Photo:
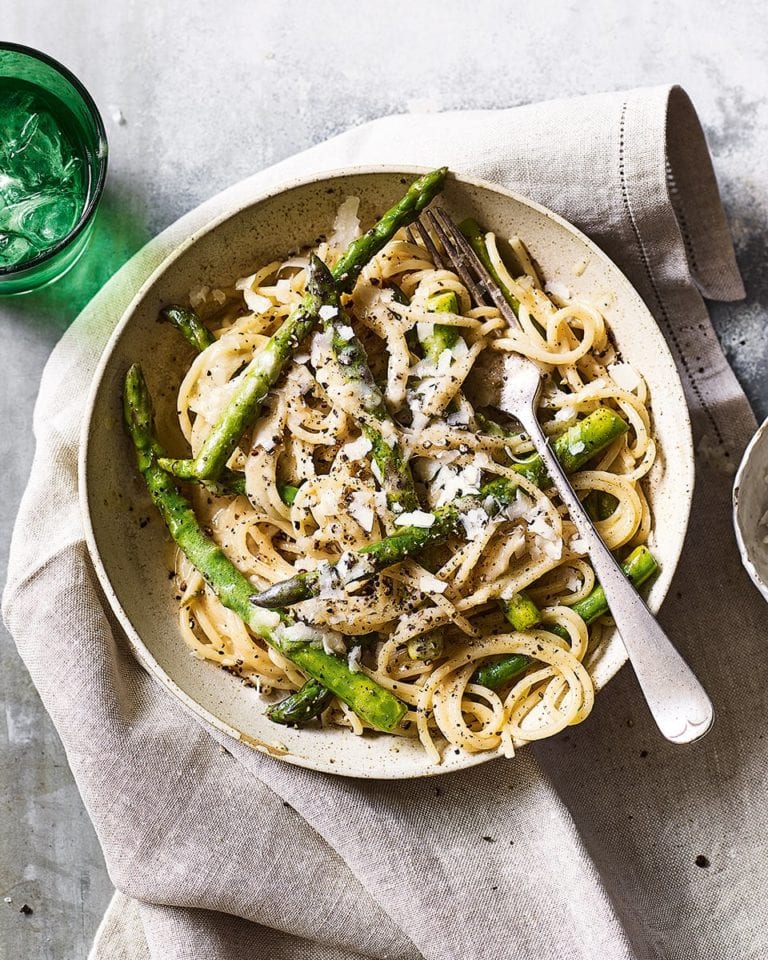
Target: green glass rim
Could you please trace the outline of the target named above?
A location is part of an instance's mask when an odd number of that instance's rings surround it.
[[[82,99],[94,122],[99,142],[97,175],[87,203],[78,221],[72,229],[52,246],[29,260],[12,266],[0,266],[0,279],[22,274],[37,267],[54,257],[73,242],[86,227],[95,211],[101,198],[106,177],[108,157],[108,143],[104,123],[95,101],[82,83],[69,69],[53,58],[42,52],[27,46],[8,42],[0,41],[0,51],[16,52],[40,61],[59,73],[75,90]]]

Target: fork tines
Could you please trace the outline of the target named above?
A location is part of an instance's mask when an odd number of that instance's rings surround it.
[[[431,257],[434,265],[438,269],[445,269],[445,264],[441,255],[433,241],[429,232],[421,221],[417,220],[414,225],[421,239],[423,245]],[[408,233],[411,238],[415,242],[412,231],[408,228]]]
[[[429,210],[425,211],[422,217],[442,244],[446,259],[464,283],[477,306],[486,306],[493,302],[509,325],[515,327],[518,323],[517,317],[489,272],[447,212],[441,208],[433,212]],[[430,246],[434,248],[433,243],[423,223],[416,221],[416,225],[427,249],[433,255]]]

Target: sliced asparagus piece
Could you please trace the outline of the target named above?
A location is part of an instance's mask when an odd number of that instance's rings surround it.
[[[473,676],[472,681],[495,690],[522,672],[531,661],[523,655],[511,654],[493,658],[480,666]],[[622,564],[622,569],[634,586],[639,588],[658,571],[659,565],[647,547],[643,545],[633,550]],[[589,625],[610,611],[602,588],[598,583],[587,597],[570,607]],[[559,625],[547,625],[546,629],[569,641],[569,635],[566,629]],[[537,610],[537,623],[540,619],[540,614]],[[521,627],[515,629],[530,629]]]
[[[459,327],[435,323],[430,333],[419,338],[426,359],[436,364],[443,351],[452,348],[458,341],[460,334]],[[441,293],[433,294],[427,301],[427,307],[430,311],[438,313],[452,313],[457,314],[459,310],[458,298],[453,291],[446,291]]]
[[[269,708],[266,712],[267,717],[275,723],[301,725],[309,722],[327,708],[333,698],[333,693],[317,680],[311,679],[306,681],[300,689]]]
[[[334,278],[322,260],[313,255],[310,259],[308,274],[308,290],[323,304],[320,313],[323,328],[331,337],[331,349],[342,376],[354,389],[360,413],[357,419],[363,433],[372,445],[370,455],[382,488],[386,494],[388,505],[397,513],[414,511],[420,507],[409,465],[403,454],[397,435],[397,429],[386,406],[383,394],[376,383],[370,370],[364,346],[355,335],[343,310]]]
[[[500,600],[500,605],[508,622],[517,630],[521,631],[532,628],[540,621],[540,611],[528,594],[522,591],[513,596],[510,600]]]
[[[215,338],[192,308],[175,305],[169,305],[161,310],[159,314],[159,320],[170,322],[182,335],[193,348],[199,352],[203,352],[206,348],[215,343]]]
[[[427,633],[413,638],[408,642],[407,647],[408,656],[413,660],[425,660],[427,661],[435,659],[442,655],[444,644],[443,632],[439,628],[430,631]]]
[[[296,624],[289,640],[285,628],[292,622],[285,615],[263,610],[250,603],[253,585],[232,563],[219,546],[203,532],[189,503],[177,488],[172,478],[158,465],[162,450],[154,435],[151,399],[139,365],[133,365],[127,373],[123,397],[125,422],[135,448],[138,466],[144,478],[151,497],[166,524],[173,539],[215,592],[223,604],[237,614],[249,628],[312,678],[318,681],[350,706],[356,714],[376,728],[389,731],[398,725],[407,709],[403,703],[362,673],[353,673],[345,660],[326,653],[310,641],[311,629],[307,627],[307,641],[301,638],[302,625]]]
[[[190,460],[162,458],[162,467],[180,478],[217,479],[247,429],[257,418],[270,387],[276,382],[293,353],[315,324],[319,307],[318,299],[309,293],[248,365],[231,400],[211,429],[196,457]],[[373,228],[352,243],[331,272],[343,291],[351,290],[361,270],[401,228],[413,222],[441,189],[448,169],[440,168],[414,182],[401,200],[382,217]]]
[[[280,498],[286,505],[290,506],[294,503],[299,491],[299,486],[288,484],[278,484],[278,490]]]
[[[342,577],[333,566],[300,574],[278,583],[253,597],[254,603],[271,608],[281,608],[317,595],[326,579],[338,576],[338,583],[347,584],[369,578],[386,568],[418,553],[425,548],[463,531],[462,516],[472,509],[482,509],[490,516],[494,516],[514,501],[518,486],[512,478],[498,478],[485,485],[477,495],[463,497],[435,511],[430,527],[405,527],[384,539],[370,544],[354,554],[346,575]],[[556,455],[567,471],[574,472],[628,429],[625,421],[609,408],[600,407],[556,439],[553,444]],[[515,464],[513,469],[541,488],[550,482],[538,453],[522,462]]]

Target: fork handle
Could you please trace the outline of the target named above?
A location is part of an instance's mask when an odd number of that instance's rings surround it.
[[[626,577],[589,518],[553,451],[533,411],[515,412],[542,459],[562,501],[566,506],[581,538],[586,542],[593,567],[604,590],[612,616],[618,629],[651,713],[662,734],[674,743],[690,743],[704,736],[713,724],[714,712],[711,701],[691,669],[675,648],[647,606]]]

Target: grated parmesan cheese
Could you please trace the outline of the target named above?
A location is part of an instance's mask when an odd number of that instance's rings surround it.
[[[431,594],[443,594],[447,588],[448,584],[444,581],[432,575],[425,571],[421,574],[417,585],[419,590],[424,593]]]
[[[578,535],[574,535],[569,542],[569,548],[574,552],[580,554],[586,554],[588,551],[588,546],[586,541]]]
[[[346,645],[342,635],[334,631],[328,629],[310,625],[300,621],[288,626],[280,625],[273,631],[279,643],[284,643],[289,646],[308,643],[314,646],[321,646],[327,654],[346,654]]]
[[[554,420],[560,422],[568,422],[576,419],[577,415],[576,409],[570,406],[566,405],[556,411],[554,415]]]
[[[370,495],[362,491],[356,491],[350,496],[349,512],[352,517],[366,533],[371,533],[375,516],[375,512],[370,502]]]
[[[350,341],[354,336],[354,332],[351,326],[345,324],[343,325],[339,325],[337,329],[338,336],[345,341]],[[320,312],[322,313],[322,310],[327,308],[323,307]]]
[[[395,518],[395,526],[412,526],[420,528],[429,528],[435,523],[435,518],[433,514],[418,510],[402,513]]]
[[[572,295],[569,287],[563,283],[558,281],[547,281],[544,287],[545,292],[562,301],[569,301]]]
[[[356,673],[361,672],[361,667],[362,645],[355,645],[349,652],[347,659],[348,667],[352,673]]]
[[[552,525],[548,522],[548,518],[544,514],[538,513],[529,524],[529,532],[548,541],[554,541],[559,539]]]
[[[636,389],[640,384],[640,377],[632,366],[626,362],[619,362],[608,365],[607,370],[610,376],[619,387],[630,392]]]
[[[321,320],[326,321],[330,320],[338,316],[338,310],[336,307],[329,305],[322,305],[317,313]]]
[[[206,301],[210,289],[207,285],[202,285],[190,290],[188,295],[190,304],[194,310],[197,308]]]
[[[341,250],[347,248],[351,242],[360,236],[360,221],[357,215],[359,207],[359,198],[353,197],[347,197],[339,206],[333,225],[332,232],[328,242],[331,248]]]
[[[252,438],[251,444],[252,448],[260,448],[270,453],[276,447],[276,437],[283,431],[272,417],[270,418],[258,426]]]
[[[438,358],[436,366],[438,374],[443,374],[448,372],[455,356],[450,349],[447,348],[442,351]]]
[[[461,515],[460,519],[465,531],[467,540],[474,541],[484,531],[489,521],[489,516],[482,508],[474,508]]]
[[[417,457],[413,464],[413,473],[416,479],[426,483],[432,481],[441,468],[442,464],[436,459],[425,457]]]
[[[447,424],[451,426],[465,426],[469,424],[469,412],[463,408],[462,409],[449,413],[446,417]]]
[[[365,435],[361,434],[356,440],[346,443],[342,449],[345,457],[350,461],[358,461],[363,459],[372,448],[372,443]]]
[[[505,508],[504,514],[509,520],[522,519],[527,521],[532,520],[535,514],[534,505],[530,497],[521,490],[516,490],[516,498],[514,502]]]
[[[312,365],[317,369],[329,355],[331,350],[331,336],[329,332],[324,331],[317,332],[313,335],[310,346],[310,357]]]
[[[256,314],[262,314],[272,306],[271,300],[263,295],[256,293],[253,289],[253,285],[257,276],[254,274],[248,277],[238,279],[235,284],[235,289],[242,291],[245,302],[249,309]]]
[[[443,464],[433,481],[430,493],[434,499],[434,507],[440,507],[461,496],[479,494],[481,477],[481,470],[477,465],[470,464],[459,470],[447,464]]]
[[[434,323],[426,322],[417,322],[416,327],[418,342],[422,342],[430,338],[434,333]]]
[[[336,564],[335,573],[338,580],[346,586],[368,576],[374,572],[374,563],[370,557],[363,556],[359,556],[350,551],[344,551],[340,557]]]
[[[536,535],[533,539],[533,547],[532,554],[545,555],[553,560],[559,560],[562,556],[563,545],[561,540],[557,538],[553,540]]]

